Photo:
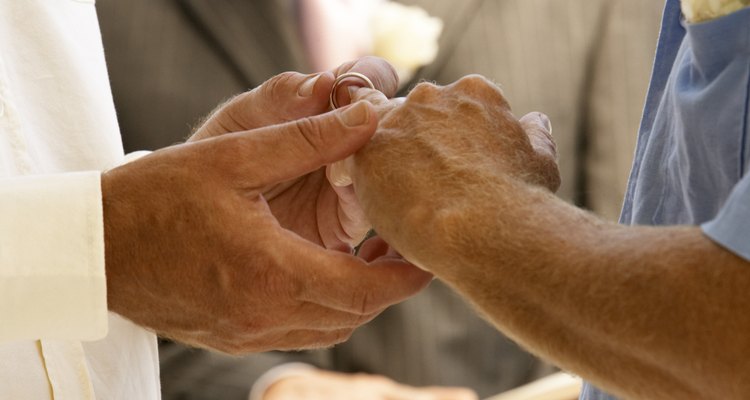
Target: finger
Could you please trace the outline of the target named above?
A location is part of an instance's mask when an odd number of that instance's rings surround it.
[[[342,342],[348,340],[354,330],[349,328],[344,329],[324,330],[307,329],[291,330],[284,333],[272,332],[262,336],[254,336],[246,340],[237,340],[239,339],[226,340],[219,338],[209,338],[199,341],[209,348],[233,355],[240,355],[274,350],[291,351],[313,349],[331,346]]]
[[[486,104],[495,106],[499,109],[509,111],[511,108],[500,86],[480,75],[476,74],[471,74],[461,78],[455,82],[445,87],[446,91],[462,92],[476,98],[482,99]]]
[[[328,110],[328,97],[335,78],[332,72],[327,72],[309,75],[305,75],[294,72],[286,72],[273,77],[251,91],[236,96],[226,103],[217,108],[203,126],[196,133],[190,140],[203,139],[225,133],[249,130],[323,113]]]
[[[388,62],[380,58],[368,56],[343,64],[333,71],[336,77],[348,72],[355,72],[360,73],[368,77],[373,84],[376,90],[380,91],[388,98],[392,97],[397,93],[399,81],[397,72]],[[337,103],[342,106],[352,103],[348,87],[353,86],[363,87],[364,83],[360,79],[354,78],[348,78],[340,83],[335,94]]]
[[[226,176],[247,188],[259,188],[292,179],[313,171],[351,155],[364,145],[374,133],[377,125],[377,116],[368,102],[359,102],[354,105],[318,116],[305,118],[287,123],[240,133],[225,135],[212,140],[207,146],[213,146],[204,154],[215,154],[215,166]]]
[[[362,241],[370,228],[370,224],[358,203],[352,186],[342,187],[328,186],[319,193],[317,200],[318,207],[317,220],[318,232],[325,248],[350,253],[353,247]]]
[[[354,331],[353,329],[341,329],[337,330],[326,331],[316,330],[299,330],[291,331],[279,337],[276,334],[264,348],[285,351],[296,351],[323,348],[332,346],[346,341],[350,338]]]
[[[338,161],[328,166],[326,170],[326,176],[329,183],[334,187],[347,187],[352,185],[352,170],[354,166],[354,160],[351,155],[343,160]]]
[[[292,260],[308,259],[308,268],[313,268],[316,279],[307,279],[299,295],[299,300],[308,301],[337,310],[364,315],[379,311],[413,296],[429,284],[432,275],[397,257],[386,256],[379,258],[368,264],[361,259],[350,255],[321,249],[311,244],[301,244],[285,254]]]
[[[548,157],[556,161],[557,153],[556,145],[551,134],[552,129],[550,120],[545,114],[537,112],[532,112],[522,117],[519,121],[524,130],[527,134],[536,153],[543,157]]]
[[[365,100],[369,102],[374,105],[382,105],[388,103],[388,98],[381,92],[377,90],[372,89],[365,87],[362,87],[354,89],[350,89],[351,100],[355,101]]]
[[[378,310],[368,314],[353,313],[331,309],[311,302],[303,302],[293,310],[289,310],[284,316],[281,325],[284,330],[295,329],[308,329],[329,331],[349,328],[354,329],[373,320],[383,310]]]
[[[383,239],[378,236],[374,236],[361,244],[358,255],[366,261],[372,261],[379,257],[385,256],[388,250],[388,245]]]
[[[354,102],[364,100],[374,105],[376,110],[380,117],[387,113],[393,109],[404,103],[405,99],[401,97],[389,99],[382,92],[368,88],[358,88],[354,90],[350,89],[350,93]]]
[[[373,236],[364,242],[359,249],[358,256],[366,261],[371,262],[382,257],[389,257],[395,259],[402,259],[401,255],[379,236]]]
[[[351,240],[351,245],[357,245],[365,239],[368,233],[372,229],[372,225],[365,214],[354,191],[354,187],[350,185],[346,187],[333,187],[338,197],[338,216],[346,233]]]
[[[539,173],[540,183],[554,192],[559,188],[560,180],[557,164],[557,148],[551,133],[551,124],[549,118],[544,114],[537,112],[533,112],[526,115],[519,120],[522,127],[528,136],[529,140],[536,155],[536,161],[539,165],[536,169]]]
[[[403,102],[404,98],[393,99],[389,100],[382,92],[368,88],[358,88],[353,90],[350,87],[350,92],[354,101],[366,101],[374,105],[377,113],[380,117]],[[328,166],[326,174],[330,184],[337,189],[352,185],[352,171],[354,164],[353,156],[334,163]]]

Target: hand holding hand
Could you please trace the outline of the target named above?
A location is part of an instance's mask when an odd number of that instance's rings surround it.
[[[328,218],[329,214],[296,199],[303,191],[325,192],[324,166],[350,155],[370,139],[378,120],[371,106],[363,102],[346,109],[302,119],[290,108],[285,118],[282,111],[245,115],[240,111],[255,110],[255,102],[278,105],[291,101],[298,105],[308,104],[308,114],[320,110],[303,98],[327,98],[325,84],[333,79],[324,73],[307,96],[299,95],[301,76],[288,75],[269,81],[268,86],[234,101],[218,111],[196,135],[201,140],[160,150],[129,164],[111,170],[102,175],[109,309],[159,333],[189,344],[234,353],[327,346],[344,340],[358,327],[389,306],[417,292],[431,280],[430,275],[383,251],[370,252],[364,259],[320,247],[325,240],[305,240],[304,235],[316,236],[308,225],[317,218]],[[264,196],[278,187],[286,188],[270,201]],[[217,135],[247,126],[249,130]],[[295,88],[291,98],[282,88]]]
[[[295,120],[300,124],[308,122],[304,118],[328,112],[329,96],[335,77],[348,72],[356,72],[367,75],[381,94],[391,96],[397,91],[398,77],[392,67],[381,59],[370,56],[341,65],[336,70],[306,76],[298,73],[290,72],[276,76],[254,90],[235,97],[212,114],[188,141],[196,141],[234,132],[254,129]],[[263,195],[280,224],[306,239],[328,248],[349,252],[351,248],[361,242],[371,227],[359,205],[352,187],[331,186],[325,178],[325,168],[320,168],[307,174],[263,188]],[[351,103],[348,87],[362,83],[354,79],[347,79],[340,84],[336,94],[338,103],[345,106]]]
[[[556,160],[556,151],[546,116],[535,112],[516,120],[499,88],[482,77],[468,76],[449,86],[441,87],[426,83],[418,85],[405,100],[388,100],[374,91],[359,89],[354,99],[364,99],[374,103],[381,117],[378,132],[368,144],[356,154],[348,168],[361,204],[379,234],[409,260],[427,269],[437,262],[446,262],[466,252],[468,246],[459,246],[469,232],[483,234],[497,228],[495,220],[488,226],[483,210],[503,209],[503,202],[523,201],[515,187],[534,187],[555,191],[560,183]],[[482,247],[478,242],[472,247]]]

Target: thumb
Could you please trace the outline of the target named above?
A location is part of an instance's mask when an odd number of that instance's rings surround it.
[[[522,117],[519,121],[524,130],[528,136],[534,150],[539,156],[546,157],[556,160],[557,156],[557,152],[556,145],[551,134],[551,124],[549,119],[545,114],[537,112],[532,112]]]
[[[377,126],[377,115],[369,104],[363,100],[350,106],[317,116],[305,118],[282,124],[222,136],[215,139],[215,154],[219,154],[221,158],[219,167],[248,187],[263,187],[296,178],[351,155],[369,141]]]
[[[208,118],[188,141],[196,141],[233,132],[237,132],[255,129],[309,116],[321,114],[328,109],[328,96],[334,80],[333,74],[329,72],[310,75],[304,75],[293,72],[287,72],[275,76],[254,89],[236,96],[214,110]]]
[[[551,124],[549,119],[545,114],[537,112],[533,112],[522,117],[519,121],[527,135],[536,157],[535,158],[538,164],[537,171],[539,171],[539,183],[554,192],[560,187],[560,179],[557,161],[557,148],[551,133]]]

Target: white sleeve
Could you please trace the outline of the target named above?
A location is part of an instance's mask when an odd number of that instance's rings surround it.
[[[28,339],[60,339],[93,340],[104,337],[107,332],[107,313],[102,200],[100,173],[94,171],[0,179],[0,341]]]

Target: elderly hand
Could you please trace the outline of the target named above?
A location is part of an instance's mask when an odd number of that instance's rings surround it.
[[[427,83],[419,84],[405,100],[389,100],[374,91],[359,88],[354,99],[365,99],[375,104],[381,117],[377,135],[353,157],[346,170],[351,175],[361,204],[379,234],[409,260],[429,270],[432,264],[451,261],[451,252],[465,252],[466,248],[450,247],[461,242],[461,232],[481,231],[486,222],[475,212],[482,209],[502,207],[502,199],[513,201],[513,185],[533,186],[543,190],[556,190],[560,182],[556,161],[556,152],[547,117],[536,112],[516,120],[498,87],[480,76],[468,76],[449,86],[440,87]]]
[[[345,340],[355,328],[372,319],[386,307],[418,292],[432,277],[389,253],[382,244],[362,258],[320,247],[326,235],[318,225],[308,226],[334,214],[330,207],[317,207],[327,191],[322,183],[324,166],[347,156],[369,141],[379,118],[367,102],[313,117],[297,118],[324,108],[314,108],[333,78],[323,73],[313,88],[305,89],[300,76],[288,74],[221,108],[198,133],[200,140],[167,148],[102,174],[108,300],[110,309],[158,333],[189,344],[234,353],[327,346]],[[281,186],[273,200],[282,204],[270,204],[265,194]],[[296,202],[295,193],[304,198]]]
[[[348,374],[317,370],[305,371],[305,373],[284,378],[273,384],[265,393],[262,400],[412,400],[477,400],[477,396],[472,390],[465,388],[441,387],[430,387],[418,388],[400,384],[383,376],[363,374]]]
[[[253,129],[294,120],[300,125],[308,122],[303,118],[324,113],[329,109],[329,94],[336,76],[349,72],[357,72],[368,76],[378,90],[388,96],[394,95],[398,86],[398,78],[392,67],[382,59],[366,57],[342,65],[335,70],[307,76],[292,72],[279,75],[255,89],[234,98],[212,115],[207,121],[188,141],[195,141],[232,132]],[[325,167],[307,174],[263,188],[263,195],[280,224],[305,238],[328,248],[349,252],[351,248],[363,240],[371,226],[365,217],[358,203],[352,187],[331,186],[326,179]],[[347,105],[351,103],[347,87],[362,84],[357,79],[345,79],[336,92],[338,104]]]

